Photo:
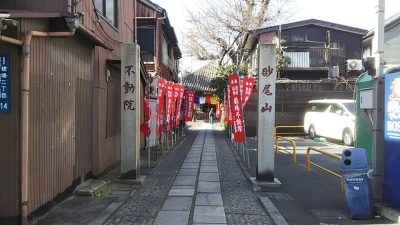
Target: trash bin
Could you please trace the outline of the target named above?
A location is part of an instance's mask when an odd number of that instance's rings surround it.
[[[367,159],[367,155],[365,149],[359,148],[351,148],[343,150],[342,154],[341,167],[340,171],[344,177],[344,183],[346,199],[347,204],[351,220],[352,219],[369,219],[373,217],[373,198],[372,194],[371,181],[368,175],[369,168]]]

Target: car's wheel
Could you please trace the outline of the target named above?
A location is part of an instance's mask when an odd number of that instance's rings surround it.
[[[310,125],[308,132],[310,139],[312,139],[313,140],[316,136],[316,131],[314,125]]]
[[[354,140],[353,135],[350,130],[351,129],[346,128],[343,132],[343,136],[342,139],[344,144],[348,146],[352,146],[354,144]]]

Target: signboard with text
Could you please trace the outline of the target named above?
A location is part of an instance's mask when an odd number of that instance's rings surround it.
[[[135,179],[140,175],[140,143],[139,126],[140,120],[139,116],[140,102],[140,58],[140,47],[135,44],[122,44],[121,49],[121,170],[122,178]]]
[[[274,145],[275,111],[275,103],[276,65],[276,46],[273,44],[261,44],[258,49],[258,106],[257,142],[257,150],[258,148],[257,157],[257,172],[256,177],[258,181],[265,181],[274,182]]]
[[[0,113],[9,113],[10,111],[10,60],[9,55],[1,54],[0,55]]]

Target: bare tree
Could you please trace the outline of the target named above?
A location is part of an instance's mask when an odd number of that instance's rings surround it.
[[[186,34],[186,42],[184,43],[187,54],[191,55],[200,60],[218,60],[221,67],[225,59],[234,64],[239,64],[245,55],[244,46],[246,37],[249,31],[260,27],[273,18],[270,8],[271,6],[270,1],[274,0],[200,0],[196,9],[189,10],[191,27]],[[280,13],[281,9],[277,9],[275,15]],[[288,0],[275,0],[281,3]],[[281,7],[285,4],[276,4],[277,7]]]

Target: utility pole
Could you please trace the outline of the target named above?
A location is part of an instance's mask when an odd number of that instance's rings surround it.
[[[384,137],[383,132],[384,122],[384,87],[383,72],[384,62],[383,58],[384,52],[384,28],[385,6],[385,0],[376,0],[376,22],[374,31],[373,44],[372,48],[375,59],[375,66],[376,72],[374,77],[373,96],[373,136],[372,159],[372,164],[373,170],[372,177],[374,197],[377,201],[382,201],[383,197],[383,183],[384,149]]]

